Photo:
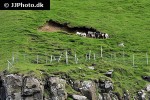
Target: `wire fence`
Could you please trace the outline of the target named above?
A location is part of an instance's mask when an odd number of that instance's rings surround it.
[[[27,54],[13,53],[11,58],[7,60],[7,68],[8,70],[16,64],[19,63],[24,63],[41,64],[55,64],[59,63],[68,65],[73,64],[84,64],[88,62],[89,62],[93,63],[98,61],[101,60],[109,62],[116,63],[120,64],[134,67],[143,66],[148,66],[149,64],[149,56],[147,52],[135,53],[126,53],[124,50],[119,52],[107,52],[101,47],[101,48],[99,52],[95,52],[91,50],[88,51],[84,54],[83,54],[80,52],[70,52],[69,50],[65,50],[63,51],[59,54],[49,54],[45,53],[41,54]]]

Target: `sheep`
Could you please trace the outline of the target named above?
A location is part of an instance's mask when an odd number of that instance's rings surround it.
[[[86,33],[81,33],[80,36],[85,37],[86,37]]]
[[[76,32],[76,35],[81,35],[81,33],[80,32]]]
[[[108,39],[109,37],[109,36],[106,32],[105,34],[105,39]]]

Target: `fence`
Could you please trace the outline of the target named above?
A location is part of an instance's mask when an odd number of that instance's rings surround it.
[[[25,63],[42,64],[55,64],[59,63],[68,65],[71,64],[83,64],[88,62],[92,62],[93,63],[100,60],[104,60],[104,61],[116,63],[125,65],[134,67],[143,66],[148,66],[149,64],[149,59],[148,54],[147,52],[135,53],[126,53],[124,50],[119,52],[105,52],[101,46],[101,48],[99,52],[95,52],[91,50],[88,51],[84,54],[79,54],[79,52],[73,52],[75,53],[70,52],[67,50],[63,51],[59,54],[49,54],[45,53],[35,54],[25,54],[13,53],[11,59],[9,59],[7,60],[8,66],[8,70],[12,67],[17,63],[22,63],[27,62]]]

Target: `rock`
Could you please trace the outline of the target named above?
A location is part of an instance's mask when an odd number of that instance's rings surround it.
[[[113,70],[109,70],[109,71],[105,73],[106,76],[112,78],[112,76]]]
[[[99,86],[100,89],[102,93],[108,93],[112,91],[113,90],[113,86],[112,82],[108,81],[100,81]]]
[[[138,92],[138,100],[146,100],[146,94],[144,90],[142,90]]]
[[[76,100],[87,100],[87,97],[79,95],[72,95],[73,99]]]
[[[44,87],[43,86],[42,82],[41,82],[37,79],[33,77],[25,77],[23,78],[22,93],[23,99],[28,100],[43,100]]]
[[[112,99],[109,93],[103,93],[103,100],[112,100]]]
[[[22,80],[22,76],[13,74],[9,74],[11,75],[6,75],[5,79],[7,90],[7,94],[9,95],[8,99],[9,98],[13,100],[21,100],[21,94]]]
[[[96,89],[96,87],[94,82],[90,81],[83,81],[81,84],[81,88],[79,88],[82,94],[82,95],[86,96],[89,100],[97,100],[98,96],[97,98]]]
[[[118,46],[120,47],[124,47],[124,43],[119,43]]]
[[[53,100],[63,100],[67,99],[67,92],[65,90],[66,80],[62,79],[61,79],[58,77],[49,77],[47,81],[47,85],[49,89],[48,89],[50,97],[49,96],[50,100],[52,99]]]
[[[130,95],[128,90],[124,92],[123,96],[123,100],[130,100]]]
[[[149,82],[150,82],[150,76],[142,76],[143,79]]]
[[[89,66],[88,68],[92,70],[96,69],[93,67],[95,66]]]
[[[103,100],[103,97],[100,93],[98,96],[98,100]]]
[[[6,87],[4,81],[4,79],[3,81],[0,75],[0,100],[6,100],[7,95],[6,91]]]
[[[150,92],[150,83],[148,86],[147,84],[146,91]]]
[[[73,86],[74,90],[79,91],[79,89],[81,86],[81,82],[77,80],[74,82],[72,83],[74,83]]]

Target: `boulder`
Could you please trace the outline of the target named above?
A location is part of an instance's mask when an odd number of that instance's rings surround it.
[[[144,90],[142,90],[138,92],[138,100],[146,100],[146,94]]]
[[[81,84],[81,88],[79,88],[81,93],[83,93],[81,94],[85,96],[90,100],[97,100],[98,96],[97,98],[96,90],[97,92],[95,84],[93,81],[83,81]]]
[[[93,67],[95,66],[89,66],[88,68],[92,70],[96,69]]]
[[[112,100],[112,99],[109,93],[105,93],[101,94],[103,95],[103,100]]]
[[[110,70],[106,72],[105,75],[108,77],[112,78],[113,70]]]
[[[99,89],[100,89],[102,93],[108,93],[112,91],[113,89],[113,85],[111,81],[100,81],[99,84]]]
[[[12,100],[21,100],[21,94],[22,80],[22,76],[14,74],[9,74],[11,75],[6,75],[5,80],[6,85],[7,89],[7,94],[9,95],[8,99],[9,98]]]
[[[43,96],[44,90],[43,83],[37,79],[33,77],[27,77],[29,76],[23,78],[22,91],[22,95],[24,100],[43,100]]]
[[[6,91],[6,87],[4,81],[1,77],[0,75],[0,100],[6,100],[7,95]]]
[[[130,95],[128,90],[124,92],[123,96],[123,100],[130,100]]]
[[[62,79],[58,78],[60,77],[51,76],[53,77],[49,77],[47,81],[47,85],[49,93],[49,96],[50,100],[63,100],[67,99],[67,92],[65,90],[66,80]]]
[[[73,86],[74,90],[79,91],[79,89],[81,86],[81,82],[77,80],[72,83],[74,83]]]
[[[79,95],[72,95],[72,98],[75,100],[87,100],[87,97]]]
[[[150,92],[150,83],[148,86],[147,84],[146,91]]]
[[[150,82],[150,76],[142,76],[143,79],[149,82]]]

